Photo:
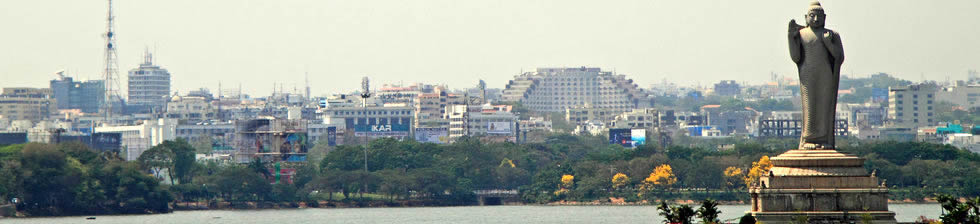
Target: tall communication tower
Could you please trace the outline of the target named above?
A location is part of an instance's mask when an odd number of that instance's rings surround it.
[[[118,67],[116,45],[114,29],[114,17],[112,0],[108,0],[106,31],[103,35],[106,41],[105,45],[104,60],[104,67],[103,76],[105,83],[105,99],[103,107],[103,111],[106,121],[110,119],[113,111],[112,107],[115,100],[114,98],[119,96],[118,84]]]

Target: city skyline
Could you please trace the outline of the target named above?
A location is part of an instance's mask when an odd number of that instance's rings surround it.
[[[380,83],[418,82],[446,84],[454,88],[475,87],[479,79],[487,80],[489,88],[502,88],[514,75],[540,67],[598,67],[627,75],[643,88],[665,79],[682,85],[698,84],[706,86],[721,80],[738,80],[753,83],[769,80],[770,71],[788,77],[797,76],[785,50],[785,25],[791,18],[801,22],[805,1],[731,2],[727,1],[679,2],[637,1],[606,3],[551,1],[530,3],[514,1],[476,2],[432,1],[406,3],[387,1],[353,2],[330,2],[310,1],[229,3],[225,2],[163,1],[116,2],[120,72],[138,67],[145,47],[155,52],[156,63],[172,72],[173,91],[183,93],[203,87],[216,90],[220,80],[226,88],[242,86],[246,94],[269,95],[275,83],[302,91],[307,72],[315,96],[356,90],[361,76],[368,76]],[[843,67],[843,74],[862,76],[884,71],[902,79],[923,80],[965,79],[967,70],[980,67],[973,59],[980,58],[980,44],[970,39],[980,33],[980,22],[969,18],[980,2],[954,1],[940,5],[927,2],[843,1],[823,1],[828,11],[828,27],[840,31],[849,56]],[[53,3],[24,2],[4,8],[0,16],[0,23],[19,34],[0,37],[10,47],[0,57],[9,64],[0,68],[6,86],[42,87],[56,77],[53,72],[63,69],[81,80],[101,79],[105,3],[101,1],[67,1],[54,8],[43,7]],[[44,9],[44,14],[23,8]]]

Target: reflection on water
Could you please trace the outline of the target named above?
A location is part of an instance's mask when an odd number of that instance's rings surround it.
[[[96,220],[86,220],[87,216],[75,217],[16,219],[3,219],[2,223],[118,223],[122,224],[139,223],[287,223],[661,223],[662,218],[658,216],[656,206],[488,206],[484,207],[436,207],[414,208],[375,208],[248,210],[180,211],[170,214],[114,216],[98,216]],[[903,222],[910,222],[921,216],[936,218],[942,213],[938,204],[891,204],[890,209],[896,212],[898,221]],[[722,221],[729,220],[733,223],[750,208],[746,205],[720,205]]]

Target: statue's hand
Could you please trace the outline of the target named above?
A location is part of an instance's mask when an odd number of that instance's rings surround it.
[[[791,38],[793,38],[800,35],[799,32],[799,30],[803,29],[804,27],[796,23],[795,19],[794,19],[789,22],[788,35]]]
[[[834,32],[830,30],[826,30],[823,34],[822,37],[824,38],[821,38],[825,43],[830,44],[834,43],[834,36],[835,36]]]

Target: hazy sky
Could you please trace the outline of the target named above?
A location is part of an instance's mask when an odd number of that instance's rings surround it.
[[[203,86],[216,91],[220,79],[225,87],[241,85],[252,95],[269,95],[275,82],[302,89],[304,73],[308,71],[315,96],[357,89],[362,76],[368,76],[376,83],[444,83],[455,89],[474,86],[483,78],[491,88],[501,88],[516,74],[539,67],[572,66],[593,66],[626,74],[644,87],[664,79],[681,84],[710,84],[726,78],[756,83],[768,80],[770,72],[796,77],[795,67],[788,57],[786,38],[787,23],[791,18],[801,22],[809,0],[733,1],[729,0],[691,1],[618,0],[610,1],[536,0],[440,1],[374,0],[329,1],[325,0],[118,0],[116,4],[120,76],[140,64],[145,47],[155,51],[155,60],[173,74],[174,90],[183,93]],[[828,17],[827,26],[841,33],[846,56],[842,73],[863,76],[884,71],[905,79],[964,79],[968,69],[980,69],[980,1],[863,0],[859,1],[823,1]],[[71,75],[84,79],[101,78],[106,2],[98,0],[34,0],[5,2],[0,9],[0,87],[26,86],[47,87],[56,70],[67,69]]]

